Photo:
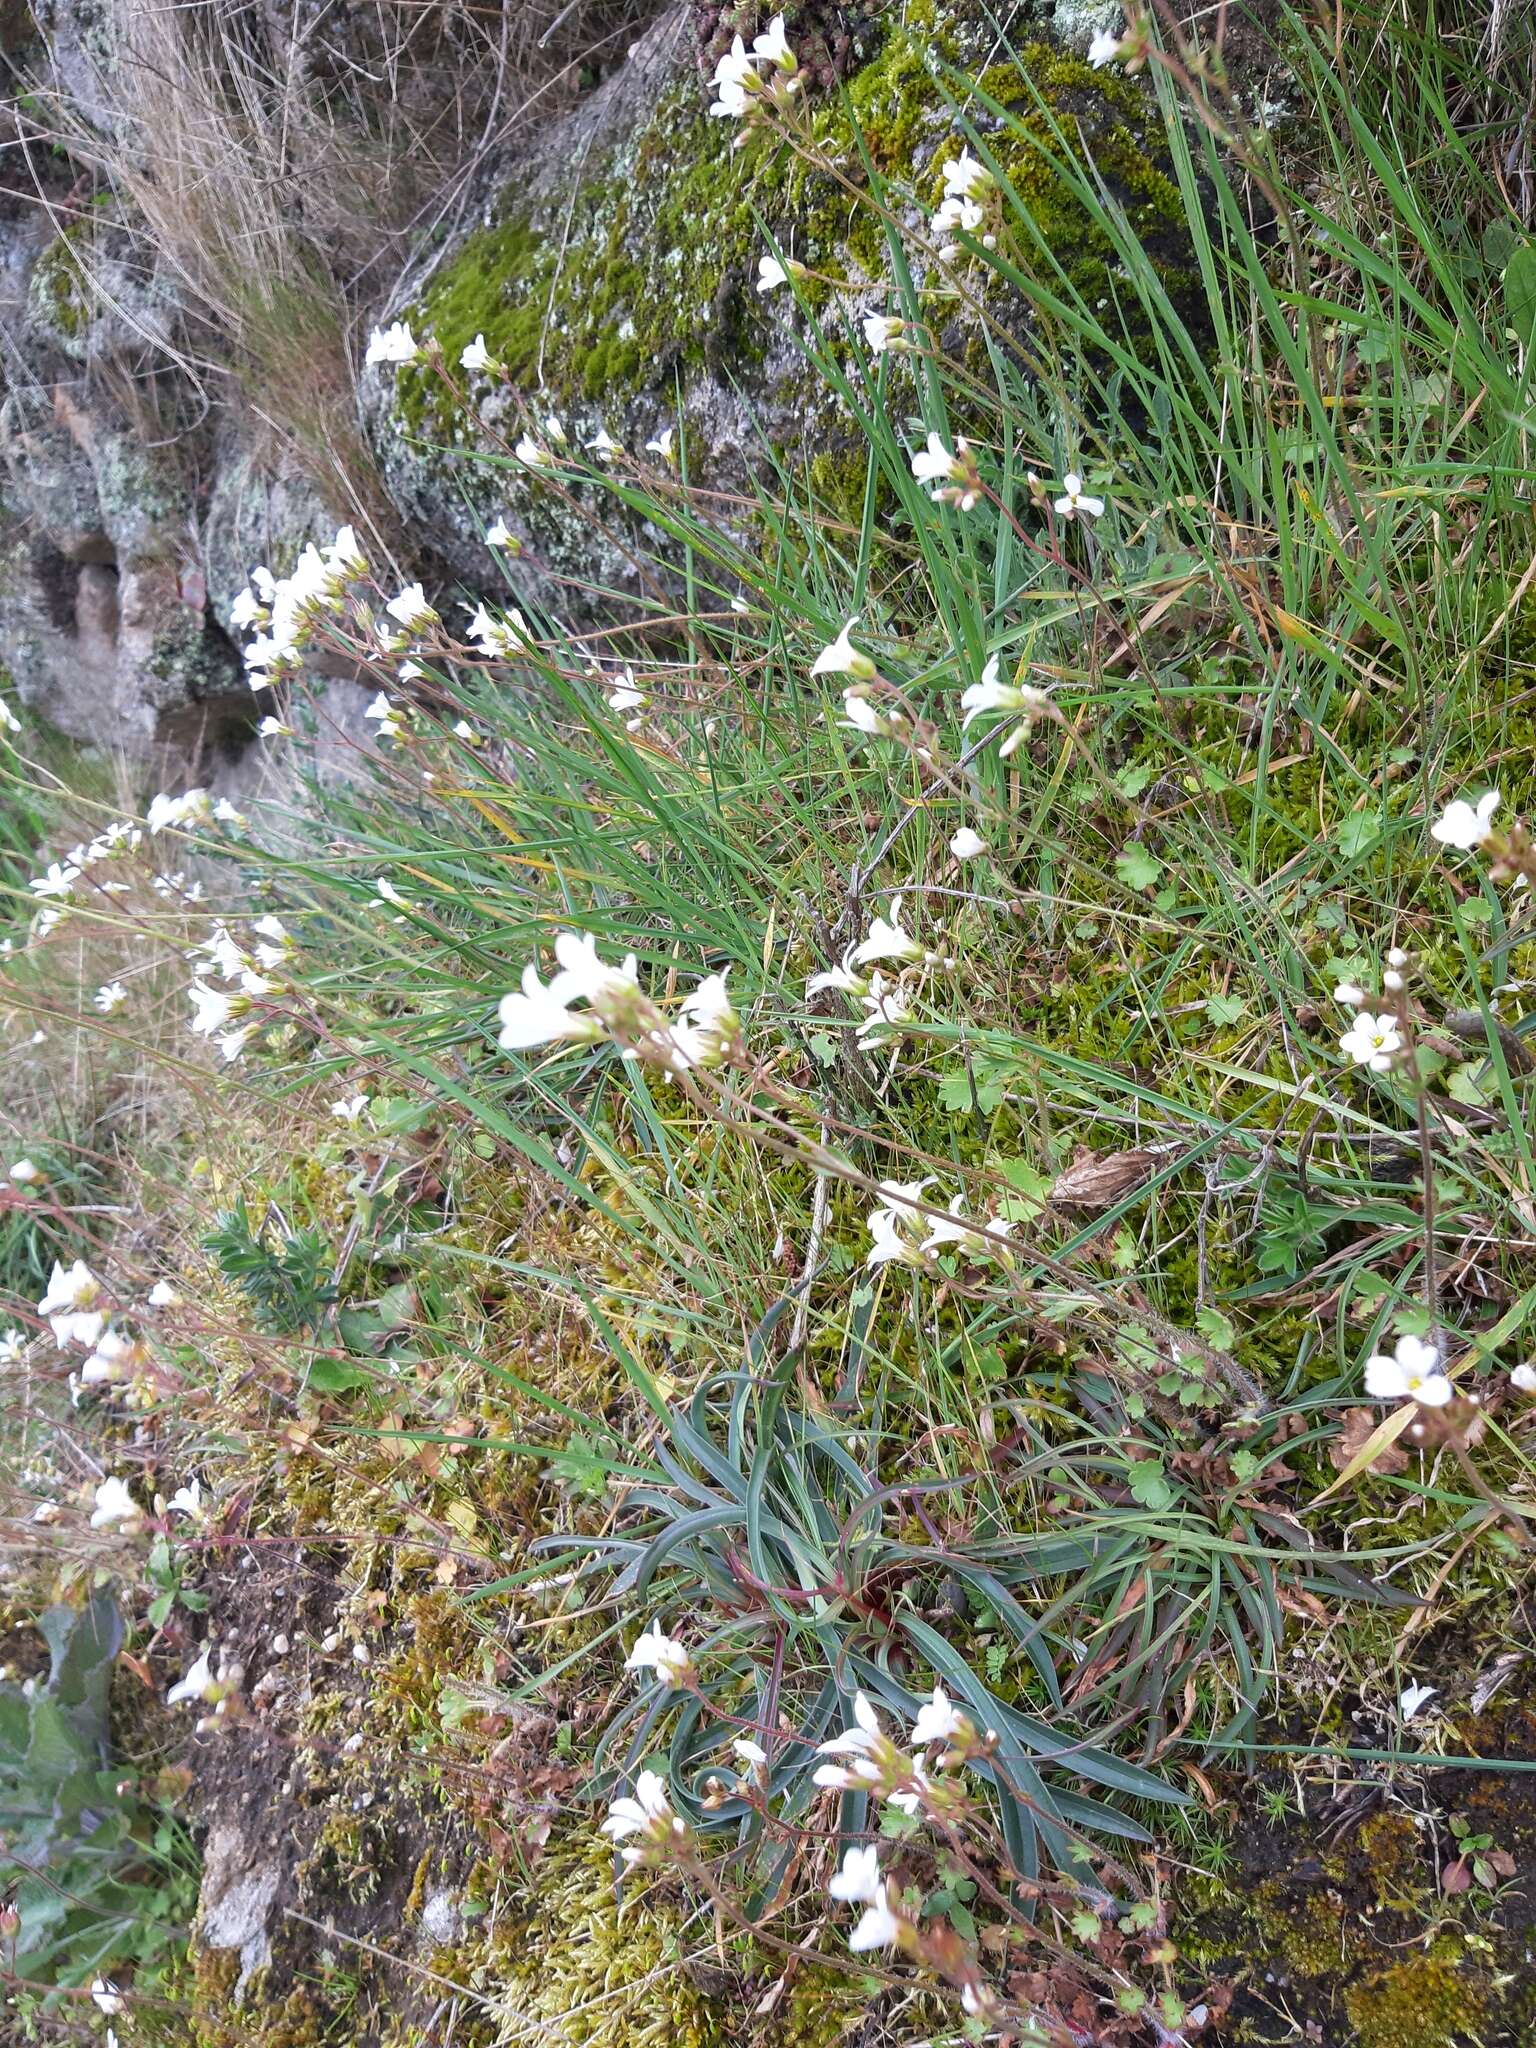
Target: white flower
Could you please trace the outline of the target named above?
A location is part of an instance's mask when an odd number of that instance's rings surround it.
[[[988,843],[969,826],[961,826],[948,842],[950,851],[957,860],[964,862],[975,858],[988,850]]]
[[[872,974],[868,990],[858,998],[867,1014],[854,1034],[860,1049],[867,1050],[886,1039],[889,1028],[910,1017],[912,1007],[897,982],[876,969]]]
[[[121,982],[113,981],[100,986],[93,997],[93,1005],[102,1015],[110,1015],[122,1007],[128,1000],[128,992]]]
[[[354,1125],[361,1121],[368,1109],[369,1099],[367,1093],[360,1093],[351,1097],[337,1100],[329,1103],[329,1111],[332,1117],[350,1125]]]
[[[527,467],[542,471],[554,468],[554,456],[526,431],[520,437],[514,448],[515,459]]]
[[[417,582],[406,586],[385,605],[386,612],[409,632],[422,632],[439,622],[439,614],[426,600],[423,586]]]
[[[1349,982],[1340,982],[1333,991],[1334,999],[1347,1008],[1359,1009],[1366,999],[1364,990],[1356,984]]]
[[[752,1766],[761,1766],[767,1763],[766,1751],[756,1742],[746,1737],[735,1737],[730,1744],[734,1755],[744,1762]]]
[[[31,891],[41,899],[54,898],[68,898],[81,871],[73,865],[52,862],[44,874],[31,880],[28,885]]]
[[[163,1279],[156,1282],[151,1288],[147,1297],[147,1305],[153,1308],[180,1306],[182,1299],[181,1295],[169,1281]]]
[[[0,1331],[0,1365],[7,1365],[19,1362],[25,1354],[28,1340],[22,1330],[12,1327]]]
[[[754,38],[753,54],[756,58],[770,63],[791,74],[798,68],[797,60],[786,39],[784,23],[784,16],[781,12],[771,20],[768,30]]]
[[[1438,1369],[1440,1357],[1437,1347],[1416,1336],[1406,1335],[1399,1339],[1392,1357],[1379,1354],[1366,1359],[1365,1384],[1367,1394],[1376,1399],[1401,1401],[1409,1398],[1429,1407],[1443,1407],[1454,1397],[1455,1389],[1450,1379]]]
[[[1361,1009],[1357,1014],[1349,1028],[1339,1039],[1340,1048],[1356,1066],[1364,1066],[1375,1072],[1389,1072],[1394,1057],[1402,1048],[1403,1042],[1397,1019],[1388,1013],[1374,1014]]]
[[[215,1687],[211,1664],[211,1650],[207,1645],[183,1677],[167,1690],[166,1702],[168,1706],[187,1701],[205,1702]]]
[[[473,341],[464,347],[460,356],[460,367],[470,371],[496,371],[500,366],[488,349],[483,333],[477,333]]]
[[[919,481],[957,481],[965,474],[963,465],[958,465],[955,457],[946,447],[937,431],[929,433],[926,448],[915,453],[911,459],[912,474]]]
[[[607,701],[609,708],[617,713],[621,713],[637,709],[643,706],[647,701],[645,693],[630,685],[621,684],[608,694]]]
[[[8,1179],[17,1186],[25,1186],[39,1181],[42,1177],[41,1170],[31,1158],[23,1157],[12,1164],[9,1170]]]
[[[610,463],[623,452],[622,445],[611,437],[605,427],[600,427],[597,434],[583,445],[587,451],[596,453],[601,462]]]
[[[641,1771],[636,1781],[634,1795],[613,1800],[600,1830],[617,1841],[628,1841],[635,1836],[641,1838],[639,1844],[625,1848],[622,1852],[625,1862],[632,1865],[643,1860],[648,1849],[659,1849],[686,1835],[685,1824],[670,1806],[664,1781],[658,1773],[648,1769]]]
[[[901,319],[870,312],[864,316],[862,324],[867,344],[873,354],[879,355],[898,345],[905,330],[905,322]]]
[[[467,632],[468,636],[479,643],[482,654],[493,657],[513,655],[525,651],[528,644],[527,625],[520,611],[514,607],[503,617],[494,616],[483,603],[473,609]]]
[[[1077,473],[1069,472],[1062,479],[1063,495],[1054,501],[1054,508],[1058,515],[1070,519],[1074,517],[1099,518],[1105,510],[1105,500],[1084,493],[1082,479]]]
[[[204,1514],[204,1504],[200,1482],[195,1478],[178,1488],[168,1501],[166,1511],[170,1513],[183,1513],[193,1520],[202,1521]]]
[[[1536,1394],[1536,1367],[1529,1363],[1523,1363],[1512,1369],[1509,1376],[1511,1384],[1516,1390],[1529,1394]]]
[[[498,517],[487,530],[485,536],[486,543],[493,547],[515,547],[516,539],[504,518]]]
[[[295,737],[294,729],[275,716],[269,715],[262,719],[257,729],[259,737],[270,739],[276,738]]]
[[[103,2013],[112,2016],[122,2013],[125,2007],[125,2001],[112,1981],[98,1976],[91,1985],[91,1999]]]
[[[569,1006],[576,1001],[622,1003],[639,993],[635,957],[630,954],[618,969],[598,960],[592,935],[558,934],[554,947],[560,970],[545,988],[532,961],[524,969],[520,992],[504,995],[498,1008],[502,1028],[497,1042],[503,1049],[520,1050],[558,1041],[595,1041],[606,1036],[605,1020],[593,1011],[575,1015]]]
[[[143,1520],[143,1511],[132,1495],[125,1481],[116,1477],[108,1477],[95,1490],[95,1507],[90,1519],[91,1528],[103,1528],[117,1521],[131,1526]]]
[[[881,1201],[866,1217],[866,1227],[873,1243],[864,1263],[871,1269],[889,1262],[899,1262],[921,1267],[925,1263],[919,1239],[928,1226],[928,1219],[915,1213],[909,1204],[920,1199],[930,1180],[926,1178],[911,1184],[881,1183]]]
[[[891,1910],[885,1898],[881,1896],[867,1906],[857,1925],[849,1937],[849,1949],[855,1953],[863,1953],[875,1948],[890,1946],[898,1940],[903,1930],[903,1923]]]
[[[1100,68],[1118,57],[1123,39],[1121,35],[1108,30],[1100,30],[1092,38],[1087,49],[1087,59],[1093,67]]]
[[[1007,1261],[1008,1252],[994,1240],[1008,1236],[1012,1228],[1011,1223],[994,1218],[978,1225],[964,1217],[964,1195],[960,1194],[951,1199],[948,1216],[941,1218],[928,1218],[928,1236],[919,1249],[928,1255],[948,1244],[960,1244],[973,1257],[998,1256]]]
[[[73,1342],[94,1347],[104,1326],[105,1316],[95,1305],[100,1295],[100,1284],[83,1261],[77,1258],[68,1269],[55,1260],[47,1290],[37,1304],[38,1313],[49,1320],[55,1341],[60,1347]]]
[[[1438,1694],[1438,1688],[1418,1682],[1411,1682],[1400,1694],[1398,1700],[1398,1713],[1404,1722],[1411,1721],[1427,1703],[1432,1698]]]
[[[0,726],[11,732],[18,732],[22,730],[22,723],[4,700],[0,698]]]
[[[1430,826],[1430,834],[1435,840],[1456,850],[1469,851],[1483,843],[1491,835],[1492,817],[1501,802],[1498,790],[1489,789],[1474,804],[1462,799],[1454,800]]]
[[[832,1878],[828,1887],[829,1895],[834,1899],[848,1903],[868,1904],[884,1895],[884,1880],[880,1871],[878,1846],[873,1844],[849,1848],[845,1853],[841,1869]]]
[[[878,677],[878,668],[870,657],[853,648],[849,636],[859,620],[855,614],[844,625],[835,641],[824,647],[813,662],[810,673],[813,677],[825,674],[846,674],[865,681]]]
[[[659,1629],[644,1631],[637,1639],[626,1660],[625,1669],[631,1671],[654,1669],[661,1680],[670,1687],[685,1686],[693,1674],[693,1665],[686,1647]]]
[[[366,348],[364,360],[366,365],[388,364],[400,365],[416,361],[421,353],[408,322],[399,321],[383,328],[376,328],[372,331]]]
[[[874,1758],[893,1746],[882,1729],[876,1710],[863,1692],[854,1695],[853,1705],[854,1727],[819,1743],[817,1754],[852,1758],[856,1764],[872,1765]],[[866,1782],[874,1782],[880,1774],[878,1770],[870,1769],[860,1773]],[[818,1774],[816,1782],[834,1782],[830,1777],[824,1781]]]
[[[971,155],[967,146],[962,149],[961,156],[944,164],[943,174],[947,196],[978,200],[993,188],[995,181],[990,171]]]
[[[669,463],[675,462],[675,429],[669,425],[655,437],[645,443],[645,451],[656,453]]]
[[[805,996],[809,999],[822,990],[830,988],[858,996],[863,995],[869,985],[868,978],[854,972],[851,965],[853,950],[851,946],[845,951],[839,966],[816,973],[807,980]]]
[[[915,1746],[921,1749],[936,1741],[948,1741],[971,1734],[971,1723],[947,1696],[941,1685],[935,1684],[931,1697],[919,1711],[911,1734]]]
[[[80,1368],[80,1382],[83,1386],[120,1382],[145,1361],[142,1344],[109,1329],[102,1332],[91,1355]]]
[[[212,815],[215,820],[228,825],[235,831],[243,831],[248,828],[249,820],[229,799],[221,798],[214,803]]]
[[[718,61],[713,81],[717,96],[709,110],[711,115],[738,118],[747,113],[751,95],[761,90],[761,82],[754,68],[754,59],[747,51],[741,35],[737,33],[729,51],[723,54]]]
[[[791,273],[782,261],[770,254],[759,257],[757,289],[760,294],[765,294],[787,283]]]
[[[217,990],[196,979],[187,993],[195,1006],[195,1013],[190,1027],[195,1034],[211,1037],[224,1030],[238,1010],[245,1007],[245,999],[230,992]]]
[[[727,971],[706,976],[683,1000],[679,1007],[679,1022],[673,1026],[671,1034],[675,1059],[682,1067],[719,1065],[740,1034],[740,1019],[726,986]]]
[[[866,936],[852,952],[852,961],[856,966],[885,960],[917,962],[926,958],[924,948],[902,927],[902,898],[899,894],[892,898],[890,919],[878,916],[872,922]]]

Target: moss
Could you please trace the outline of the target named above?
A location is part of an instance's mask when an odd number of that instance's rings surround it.
[[[779,342],[784,308],[760,302],[751,285],[763,222],[811,268],[867,288],[885,277],[885,224],[850,188],[864,182],[861,149],[878,175],[915,190],[926,209],[937,201],[953,118],[938,72],[940,60],[963,61],[973,10],[959,4],[942,13],[928,6],[911,15],[849,80],[846,103],[827,101],[811,117],[817,151],[840,166],[832,177],[788,148],[761,143],[733,152],[730,124],[707,116],[701,84],[690,76],[665,95],[650,118],[556,214],[517,213],[469,237],[435,276],[410,317],[441,344],[449,363],[479,333],[519,387],[537,387],[559,402],[620,405],[645,389],[667,394],[675,378],[706,369],[738,375]],[[1178,194],[1162,163],[1158,126],[1143,92],[1042,41],[1024,47],[1017,66],[993,66],[981,87],[1006,113],[1002,122],[978,104],[975,115],[1040,237],[1082,296],[1095,300],[1112,287],[1113,248],[1046,161],[1054,122],[1074,136],[1150,247],[1182,217]],[[396,409],[407,428],[445,437],[453,432],[452,412],[436,373],[419,367],[400,373]],[[1028,273],[1043,260],[1028,234],[1008,253]],[[947,289],[928,309],[936,319],[951,309]],[[825,285],[807,286],[813,304],[830,296]]]
[[[1477,2030],[1487,2005],[1486,1992],[1477,1972],[1467,1964],[1461,1940],[1455,1936],[1438,1939],[1426,1954],[1411,1957],[1371,1974],[1345,1992],[1344,2005],[1360,2048],[1451,2048]]]

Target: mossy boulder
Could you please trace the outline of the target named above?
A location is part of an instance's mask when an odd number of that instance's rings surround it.
[[[809,466],[835,486],[838,462],[858,468],[860,438],[807,351],[844,354],[865,313],[897,310],[888,234],[925,230],[968,122],[982,136],[1030,221],[1008,254],[1025,271],[1058,265],[1090,304],[1116,289],[1113,246],[1041,154],[1066,146],[1092,165],[1177,297],[1193,275],[1156,109],[1142,82],[1096,70],[1035,19],[1016,26],[1013,56],[1001,62],[990,13],[974,0],[927,0],[850,15],[834,46],[812,5],[788,9],[788,30],[807,66],[807,146],[763,139],[735,148],[736,122],[710,118],[708,73],[722,34],[754,25],[748,9],[733,10],[702,44],[683,10],[663,17],[590,101],[499,180],[478,222],[407,283],[396,309],[442,350],[442,363],[379,370],[364,393],[372,440],[399,506],[470,583],[494,582],[480,534],[500,514],[526,542],[532,568],[608,588],[639,588],[632,534],[599,528],[589,486],[553,487],[504,458],[525,423],[557,415],[574,444],[606,431],[637,461],[659,464],[644,445],[673,427],[692,480],[730,491],[775,459]],[[918,253],[915,281],[924,315],[951,355],[981,346],[954,272]],[[987,294],[989,315],[1027,349],[1036,317],[1024,293],[1004,293],[977,269],[967,279]],[[757,265],[772,240],[811,271],[799,295],[757,289]],[[480,335],[505,377],[461,371],[460,351]],[[917,410],[915,385],[893,358],[889,402]]]

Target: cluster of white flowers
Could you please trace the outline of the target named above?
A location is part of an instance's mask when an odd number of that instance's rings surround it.
[[[709,110],[711,115],[739,120],[746,124],[735,139],[738,147],[749,137],[753,125],[765,119],[771,111],[788,114],[802,85],[799,63],[786,38],[783,14],[773,17],[768,29],[756,37],[749,53],[740,34],[734,36],[731,49],[720,58],[712,81],[716,96]]]
[[[1014,1225],[1009,1220],[995,1215],[979,1221],[966,1218],[964,1194],[952,1196],[944,1216],[930,1216],[917,1210],[934,1178],[930,1175],[912,1183],[881,1182],[880,1198],[865,1220],[872,1243],[865,1262],[870,1269],[893,1261],[923,1268],[949,1247],[957,1247],[971,1259],[994,1259],[1006,1265],[1012,1260],[1007,1241]]]
[[[75,1399],[84,1387],[132,1383],[150,1363],[150,1354],[143,1338],[109,1325],[109,1315],[121,1312],[111,1308],[103,1285],[84,1260],[77,1258],[68,1266],[55,1260],[47,1288],[36,1304],[38,1315],[47,1321],[55,1344],[61,1351],[84,1350],[89,1354],[69,1380]],[[141,1316],[178,1302],[180,1297],[168,1282],[161,1281],[152,1288],[143,1309],[128,1314]],[[11,1330],[0,1348],[0,1362],[15,1362],[26,1348],[19,1332]]]
[[[991,172],[963,147],[960,156],[943,165],[945,196],[932,218],[932,231],[940,239],[939,257],[944,263],[952,263],[963,253],[952,237],[960,231],[979,239],[983,247],[995,249],[997,241],[995,218],[997,183]]]
[[[920,943],[903,925],[903,896],[898,893],[892,899],[889,916],[875,916],[864,939],[846,949],[838,965],[811,975],[806,982],[807,1000],[830,988],[858,1001],[866,1014],[854,1033],[859,1046],[866,1048],[887,1042],[893,1029],[912,1015],[914,970],[951,966],[953,961]],[[897,968],[895,975],[886,974],[882,963]]]
[[[78,899],[82,884],[88,883],[95,892],[109,896],[127,894],[131,884],[101,870],[142,848],[144,829],[129,819],[112,820],[93,840],[76,844],[29,880],[28,889],[40,905],[32,922],[32,931],[41,936],[56,928]],[[157,795],[150,805],[149,828],[153,833],[175,823],[237,818],[231,807],[215,805],[204,790],[197,790],[180,799]],[[181,803],[188,805],[184,820],[166,807]]]
[[[725,985],[726,974],[709,974],[682,1000],[676,1018],[669,1020],[642,990],[633,953],[616,966],[599,959],[594,936],[564,932],[553,942],[558,970],[546,987],[532,961],[524,969],[520,991],[503,996],[498,1010],[501,1026],[498,1042],[505,1050],[524,1050],[560,1042],[615,1042],[624,1058],[641,1060],[675,1073],[722,1064],[739,1041],[741,1024]]]
[[[323,619],[339,614],[345,606],[351,584],[368,573],[368,564],[351,525],[343,526],[323,553],[313,542],[307,543],[291,575],[280,579],[263,565],[251,569],[248,587],[236,597],[230,612],[230,623],[237,631],[256,628],[243,653],[251,688],[258,691],[299,667],[299,659]]]
[[[399,366],[420,361],[423,353],[407,321],[401,320],[382,328],[375,328],[370,335],[365,351],[364,362],[370,366],[380,365]]]
[[[1390,1071],[1403,1053],[1406,1043],[1402,1016],[1390,1008],[1367,1008],[1367,993],[1356,983],[1340,982],[1334,989],[1335,1001],[1356,1013],[1339,1039],[1340,1049],[1353,1064],[1381,1074]],[[1409,965],[1409,954],[1395,946],[1385,953],[1381,981],[1384,993],[1395,1000],[1404,990],[1404,969]]]
[[[187,994],[194,1007],[191,1030],[216,1041],[226,1062],[238,1060],[264,1019],[250,1014],[255,1000],[281,995],[284,985],[278,973],[293,952],[293,940],[286,927],[274,914],[257,918],[251,926],[252,945],[242,946],[223,923],[215,924],[207,938],[190,949],[189,957],[199,969]],[[211,985],[214,980],[234,985],[221,989]]]

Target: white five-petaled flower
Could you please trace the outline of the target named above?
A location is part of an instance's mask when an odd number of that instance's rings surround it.
[[[768,30],[755,36],[753,44],[754,58],[768,62],[789,73],[793,73],[798,67],[798,62],[787,41],[783,12],[772,18]]]
[[[142,1522],[144,1512],[132,1495],[125,1481],[114,1476],[106,1478],[94,1491],[95,1508],[90,1518],[91,1528],[104,1528],[115,1522],[132,1525]]]
[[[1355,983],[1344,981],[1336,985],[1333,992],[1334,999],[1346,1008],[1359,1009],[1366,1000],[1365,991]]]
[[[515,545],[515,537],[504,519],[498,516],[487,529],[485,536],[486,544],[493,547],[509,547]]]
[[[0,1331],[0,1365],[7,1365],[19,1362],[25,1353],[27,1342],[25,1334],[18,1328],[12,1327]]]
[[[830,1881],[828,1891],[832,1898],[846,1903],[867,1904],[884,1894],[884,1880],[880,1870],[878,1845],[872,1844],[850,1847],[845,1853],[841,1868]]]
[[[1403,1041],[1398,1020],[1389,1013],[1374,1014],[1361,1009],[1339,1040],[1340,1048],[1355,1065],[1365,1067],[1374,1072],[1386,1072],[1391,1069],[1396,1055],[1402,1050]]]
[[[869,984],[868,978],[855,972],[852,965],[853,948],[851,944],[845,951],[838,967],[820,971],[808,978],[806,986],[807,1000],[824,989],[830,988],[854,995],[863,995]]]
[[[1109,30],[1099,30],[1091,39],[1087,49],[1087,59],[1094,68],[1100,68],[1118,58],[1123,39],[1122,35]]]
[[[128,1000],[128,991],[120,981],[111,981],[99,987],[93,998],[93,1005],[102,1015],[110,1015],[122,1007]]]
[[[937,1741],[947,1742],[972,1735],[972,1724],[948,1697],[941,1685],[936,1683],[930,1698],[919,1710],[912,1733],[914,1746],[922,1749]]]
[[[1489,837],[1492,830],[1492,818],[1501,801],[1497,789],[1489,789],[1473,803],[1461,798],[1452,801],[1430,827],[1430,834],[1438,842],[1456,850],[1469,851],[1480,845]]]
[[[972,200],[979,200],[994,188],[995,180],[991,172],[970,154],[968,146],[964,146],[959,159],[952,159],[943,166],[943,176],[947,195]]]
[[[878,675],[877,665],[871,658],[853,647],[850,636],[858,621],[858,615],[854,615],[845,623],[836,639],[821,649],[813,663],[810,672],[813,677],[825,674],[846,674],[863,681],[874,680]]]
[[[422,632],[439,623],[439,615],[426,599],[423,586],[418,582],[407,585],[385,605],[386,612],[409,632]]]
[[[1509,1376],[1511,1384],[1515,1389],[1524,1393],[1536,1395],[1536,1365],[1526,1362],[1513,1368]]]
[[[169,1281],[163,1279],[156,1282],[151,1288],[147,1297],[147,1305],[152,1308],[179,1306],[182,1300],[180,1293]]]
[[[365,1093],[360,1093],[351,1097],[339,1099],[330,1103],[328,1107],[332,1117],[349,1125],[354,1125],[361,1121],[367,1111],[370,1097]]]
[[[1054,501],[1054,508],[1058,515],[1068,519],[1076,517],[1097,518],[1103,515],[1106,502],[1101,498],[1084,493],[1082,476],[1070,471],[1062,479],[1062,495]]]
[[[971,827],[962,825],[948,841],[950,853],[961,862],[972,860],[988,850],[988,842]]]
[[[477,333],[473,341],[464,347],[460,356],[460,366],[469,371],[495,371],[501,366],[489,351],[483,334]]]
[[[622,1796],[612,1801],[600,1830],[615,1840],[630,1843],[622,1852],[624,1861],[631,1866],[643,1860],[649,1851],[662,1849],[686,1835],[686,1824],[671,1808],[664,1779],[654,1771],[646,1769],[639,1772],[633,1796]]]
[[[901,319],[872,312],[864,316],[862,324],[866,342],[873,354],[880,355],[895,347],[900,346],[906,323]]]
[[[653,1669],[665,1684],[672,1687],[684,1687],[693,1676],[692,1659],[684,1645],[658,1628],[643,1632],[636,1640],[626,1660],[625,1669],[631,1671]]]
[[[198,1658],[189,1668],[183,1677],[169,1688],[166,1695],[166,1705],[174,1705],[187,1701],[204,1702],[216,1688],[211,1666],[211,1649],[206,1645]]]
[[[275,716],[269,715],[262,719],[258,727],[258,736],[266,739],[295,737],[295,729]]]
[[[761,1745],[750,1738],[736,1737],[731,1742],[732,1753],[739,1759],[754,1768],[765,1766],[767,1761],[767,1753]]]
[[[898,893],[892,899],[889,919],[878,916],[873,920],[866,936],[854,949],[851,957],[854,965],[865,965],[885,960],[904,962],[919,962],[927,957],[925,950],[902,926],[902,896]]]
[[[33,1184],[42,1178],[41,1170],[32,1159],[24,1157],[14,1162],[9,1169],[7,1177],[14,1185],[21,1186]]]
[[[931,1220],[916,1213],[912,1205],[921,1200],[931,1180],[931,1175],[912,1183],[881,1182],[880,1201],[865,1220],[872,1243],[864,1264],[871,1269],[892,1261],[922,1267],[925,1262],[921,1239]]]
[[[669,425],[645,444],[645,451],[657,454],[669,463],[675,462],[675,428]]]
[[[82,1386],[116,1383],[125,1379],[145,1361],[144,1347],[139,1342],[107,1328],[101,1334],[91,1355],[80,1368],[79,1379]]]
[[[421,352],[408,322],[398,321],[388,326],[374,329],[367,344],[364,361],[368,365],[386,364],[401,365],[417,361]]]
[[[1455,1387],[1447,1375],[1439,1370],[1440,1354],[1436,1345],[1413,1335],[1405,1335],[1398,1340],[1393,1355],[1376,1354],[1366,1360],[1365,1385],[1368,1396],[1381,1400],[1413,1400],[1424,1406],[1443,1407],[1454,1397]]]
[[[934,481],[959,482],[966,476],[965,465],[944,444],[942,437],[935,431],[930,431],[925,448],[914,453],[911,459],[912,472],[917,481],[928,482]]]
[[[759,257],[758,266],[757,289],[760,294],[765,294],[785,284],[792,273],[784,262],[770,254]]]
[[[620,443],[613,439],[605,427],[600,427],[596,435],[583,444],[585,449],[596,454],[601,462],[609,465],[623,451]]]

